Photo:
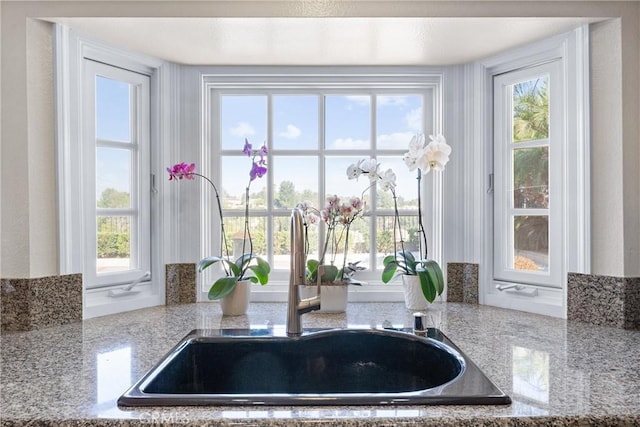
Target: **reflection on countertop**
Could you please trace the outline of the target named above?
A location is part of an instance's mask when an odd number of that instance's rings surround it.
[[[145,424],[226,424],[238,422],[260,425],[322,420],[324,425],[350,425],[355,420],[360,425],[383,425],[418,422],[422,425],[502,425],[505,417],[518,417],[520,425],[536,425],[552,421],[557,425],[576,423],[583,425],[640,425],[640,332],[602,327],[503,309],[454,303],[436,303],[433,308],[439,312],[440,328],[471,358],[492,381],[513,399],[513,404],[506,406],[298,407],[227,407],[117,408],[116,399],[192,329],[249,328],[284,328],[286,305],[282,303],[252,303],[246,316],[222,318],[218,304],[201,303],[145,309],[42,330],[2,334],[0,391],[3,426],[38,420],[38,424],[79,424],[122,425],[135,420]],[[397,327],[412,326],[412,313],[401,303],[351,303],[344,314],[309,313],[303,320],[305,328],[379,327],[390,323]]]

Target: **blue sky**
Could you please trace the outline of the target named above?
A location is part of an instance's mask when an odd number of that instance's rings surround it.
[[[273,97],[273,139],[271,149],[275,189],[284,180],[294,181],[297,191],[317,189],[318,162],[315,157],[278,157],[278,150],[315,150],[319,143],[319,95],[280,95]],[[326,95],[325,100],[326,144],[328,149],[339,150],[367,148],[371,146],[371,118],[372,98],[367,95]],[[267,96],[221,96],[221,141],[223,150],[241,150],[246,137],[257,148],[267,139]],[[376,99],[377,117],[376,139],[379,148],[398,148],[404,152],[412,135],[422,131],[422,95],[378,95]],[[129,84],[98,77],[96,83],[97,135],[101,140],[129,141]],[[104,188],[111,187],[123,191],[130,191],[130,151],[113,148],[99,148],[97,155],[98,187],[97,199]],[[347,166],[361,157],[335,155],[327,157],[326,165],[327,173],[326,194],[337,194],[342,197],[360,195],[368,184],[368,180],[348,181],[346,177]],[[243,194],[251,164],[247,157],[228,157],[222,163],[223,188],[233,195]],[[398,194],[407,198],[415,198],[415,178],[398,158],[378,159],[382,169],[393,168],[398,178]],[[265,179],[252,182],[252,192],[258,191],[266,185]]]
[[[98,139],[113,141],[130,142],[130,87],[128,83],[117,81],[97,76],[96,81],[96,135]],[[97,149],[96,158],[97,182],[96,197],[98,201],[103,190],[107,188],[114,188],[120,191],[131,192],[131,151],[124,149],[101,147]]]
[[[297,191],[316,188],[318,164],[316,159],[277,158],[278,149],[315,149],[319,143],[319,97],[315,95],[283,95],[273,97],[273,140],[271,153],[274,157],[274,166],[280,170],[274,173],[274,182],[276,189],[282,180],[294,181]],[[325,99],[326,144],[328,149],[365,149],[371,147],[371,112],[372,104],[370,96],[328,95]],[[267,96],[222,96],[221,135],[223,149],[241,150],[244,138],[248,138],[256,147],[266,140],[267,126]],[[405,149],[412,135],[422,131],[422,96],[416,95],[377,96],[377,125],[376,134],[379,147]],[[346,170],[348,165],[357,161],[358,157],[331,156],[327,158],[327,193],[343,196],[360,195],[367,186],[366,180],[350,181],[346,180]],[[233,194],[242,194],[245,184],[241,177],[248,172],[249,164],[237,171],[236,160],[228,157],[223,165],[224,189]],[[409,173],[397,157],[393,163],[387,159],[388,164],[382,164],[382,169],[392,167],[398,176],[399,183],[415,183],[413,175]],[[415,198],[415,188],[409,184],[398,187],[399,194],[409,198]],[[259,187],[252,187],[253,192]]]

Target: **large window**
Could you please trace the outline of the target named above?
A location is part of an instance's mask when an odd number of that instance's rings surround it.
[[[412,85],[398,89],[364,87],[357,85],[339,90],[315,87],[314,90],[261,87],[259,91],[233,88],[221,88],[212,83],[210,89],[210,167],[220,181],[227,239],[231,243],[236,235],[241,235],[245,189],[249,179],[250,162],[241,152],[246,137],[255,147],[267,143],[269,168],[266,179],[253,181],[250,189],[251,227],[255,251],[269,260],[273,270],[272,281],[285,280],[288,274],[290,249],[289,226],[291,211],[299,202],[308,201],[319,209],[323,207],[328,196],[336,195],[344,200],[360,196],[367,205],[366,215],[352,224],[349,242],[348,260],[366,268],[357,277],[374,283],[379,282],[383,256],[393,252],[393,201],[390,194],[376,188],[369,188],[369,179],[348,180],[346,172],[349,165],[361,159],[375,157],[383,169],[391,168],[397,173],[397,193],[404,241],[417,246],[417,186],[415,176],[407,170],[402,159],[411,137],[417,133],[432,132],[434,117],[434,84]],[[311,232],[310,257],[320,253],[325,230],[320,227]],[[208,248],[219,247],[213,239]],[[211,211],[204,216],[216,215]]]

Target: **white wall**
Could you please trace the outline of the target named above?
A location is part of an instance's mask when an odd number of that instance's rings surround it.
[[[1,183],[0,181],[0,277],[2,277],[2,245],[2,207],[2,193],[3,195]],[[2,91],[2,45],[1,41],[2,27],[2,6],[0,2],[0,99],[1,101]],[[2,106],[0,102],[0,144],[2,141],[2,113],[1,115]],[[0,180],[2,176],[2,149],[0,145]]]
[[[27,19],[27,111],[29,124],[27,136],[28,181],[29,229],[29,269],[31,277],[39,277],[57,272],[58,261],[57,226],[57,197],[55,189],[50,188],[56,181],[55,154],[54,96],[53,45],[52,24],[39,20]],[[42,185],[48,191],[41,191]]]
[[[1,68],[2,90],[1,214],[2,259],[0,277],[34,277],[58,273],[57,237],[54,196],[56,192],[52,143],[54,133],[52,128],[53,108],[49,62],[50,50],[44,24],[35,23],[28,18],[78,16],[316,16],[446,16],[450,17],[497,16],[561,16],[622,17],[618,24],[610,23],[596,29],[595,36],[610,40],[619,38],[615,62],[598,70],[598,90],[604,91],[609,85],[614,91],[601,97],[592,96],[597,136],[592,141],[594,152],[607,154],[601,158],[594,155],[594,171],[593,211],[603,213],[594,216],[593,274],[640,276],[640,152],[639,147],[640,99],[640,2],[632,2],[467,2],[462,5],[455,1],[443,2],[420,1],[406,2],[383,1],[331,2],[324,1],[297,3],[265,0],[260,2],[106,2],[81,1],[69,2],[29,2],[1,1]],[[606,151],[614,141],[617,147],[611,152]]]
[[[623,184],[624,172],[621,167],[611,168],[614,164],[621,165],[624,157],[623,147],[622,110],[622,74],[620,69],[611,64],[620,64],[622,55],[620,31],[621,27],[621,19],[616,19],[594,24],[590,27],[591,95],[592,102],[591,117],[592,162],[591,166],[592,180],[592,239],[593,249],[592,270],[604,275],[624,271],[624,224],[622,212],[624,204]],[[612,235],[619,238],[611,239]]]

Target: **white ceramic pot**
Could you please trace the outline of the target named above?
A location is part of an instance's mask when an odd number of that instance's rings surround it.
[[[321,285],[321,307],[319,312],[328,313],[341,313],[346,311],[348,299],[348,285]],[[317,286],[303,285],[300,289],[300,294],[301,298],[310,298],[316,295]]]
[[[250,298],[251,284],[251,280],[242,280],[237,283],[233,291],[229,294],[221,299],[220,303],[223,315],[228,316],[234,316],[243,315],[247,313]]]
[[[405,304],[406,308],[410,310],[426,310],[429,304],[422,292],[419,276],[402,275]]]

